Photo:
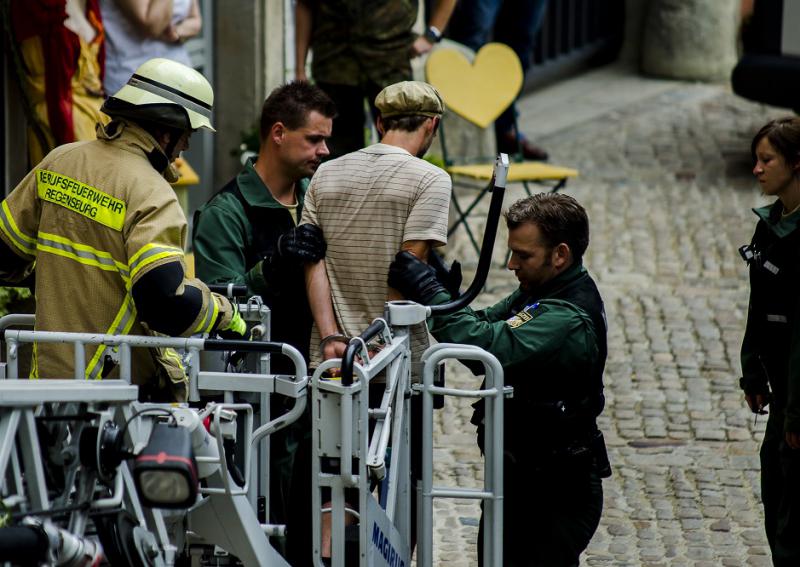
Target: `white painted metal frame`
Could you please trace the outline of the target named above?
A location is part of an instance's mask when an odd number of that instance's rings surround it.
[[[345,566],[345,489],[352,488],[358,490],[359,538],[359,565],[366,566],[371,533],[367,510],[375,509],[369,505],[371,482],[380,480],[386,483],[386,505],[382,512],[397,529],[406,546],[410,536],[409,479],[409,429],[410,361],[408,335],[402,331],[392,335],[386,322],[383,335],[385,346],[367,362],[354,365],[353,385],[345,386],[338,380],[330,380],[322,377],[325,372],[342,364],[338,359],[323,361],[312,377],[312,416],[313,424],[312,475],[313,483],[312,492],[314,564],[321,567],[321,517],[323,513],[332,513],[332,567]],[[369,408],[369,387],[384,387],[374,379],[385,372],[386,384],[379,408]],[[331,512],[322,511],[321,490],[324,486],[331,489]],[[339,472],[322,472],[321,459],[338,459]],[[369,430],[370,415],[376,422],[371,435]],[[387,468],[386,457],[387,447],[391,447],[391,457]],[[355,459],[358,464],[355,471],[352,465]]]
[[[418,567],[431,567],[433,563],[433,498],[480,499],[484,501],[484,524],[483,565],[502,566],[503,504],[503,408],[504,397],[512,392],[503,385],[503,370],[498,360],[490,353],[478,347],[460,344],[441,343],[428,348],[421,358],[424,363],[422,384],[414,387],[423,394],[422,428],[423,451],[422,462],[422,490],[420,508],[419,544],[417,562]],[[433,486],[433,395],[444,395],[484,399],[486,406],[484,434],[484,490]],[[480,390],[465,390],[435,386],[433,381],[436,367],[446,359],[481,361],[485,369],[486,388]]]
[[[316,567],[322,566],[321,547],[322,487],[330,488],[332,518],[332,567],[343,567],[345,563],[345,488],[357,488],[359,496],[359,566],[399,565],[370,552],[375,543],[372,530],[380,523],[367,515],[377,508],[371,502],[371,480],[380,480],[385,472],[387,447],[391,447],[391,459],[386,480],[388,484],[386,501],[382,512],[405,546],[410,540],[410,498],[419,497],[417,536],[417,566],[433,567],[433,498],[461,498],[485,500],[484,565],[502,565],[503,441],[503,400],[512,390],[503,386],[503,370],[494,356],[478,347],[452,344],[436,344],[423,353],[423,383],[410,386],[410,356],[408,327],[424,319],[426,308],[410,302],[389,302],[386,309],[393,334],[385,320],[384,341],[387,345],[370,359],[354,366],[354,380],[350,387],[322,376],[327,370],[341,366],[341,359],[325,361],[313,375],[312,417],[313,421],[312,478],[314,561]],[[486,400],[484,488],[480,490],[433,486],[433,395],[481,398]],[[464,390],[434,386],[433,379],[437,366],[446,359],[481,361],[486,371],[486,387],[481,390]],[[410,411],[409,396],[412,389],[422,395],[422,481],[419,495],[411,493],[410,462]],[[379,408],[367,408],[369,388],[374,379],[386,368],[386,389]],[[322,472],[322,458],[338,460],[339,472]],[[369,416],[377,422],[370,434],[368,423]],[[402,560],[410,567],[410,554]],[[351,464],[354,460],[358,463],[356,471]]]
[[[272,420],[266,419],[254,432],[252,410],[250,404],[215,404],[211,416],[219,426],[220,412],[225,409],[245,412],[245,487],[234,487],[228,472],[220,426],[215,428],[220,468],[200,491],[205,496],[185,514],[187,524],[194,528],[194,541],[202,540],[223,547],[249,565],[288,565],[269,544],[267,534],[282,533],[283,526],[261,525],[247,494],[254,494],[249,481],[255,469],[250,467],[250,453],[272,433],[294,421],[303,413],[306,402],[307,369],[301,354],[288,344],[281,349],[295,364],[295,376],[206,373],[199,370],[199,353],[203,348],[205,339],[41,332],[7,329],[13,325],[33,325],[34,316],[8,316],[0,319],[6,343],[7,362],[0,366],[0,411],[0,497],[26,509],[45,512],[57,504],[49,501],[35,420],[47,404],[53,413],[78,410],[82,413],[92,412],[102,416],[91,423],[114,419],[121,425],[131,420],[135,411],[144,408],[171,408],[166,404],[138,404],[138,389],[131,385],[131,347],[167,347],[183,349],[188,353],[191,392],[199,398],[199,391],[206,389],[257,393],[268,408],[269,395],[277,392],[297,399],[290,412]],[[130,511],[152,534],[157,565],[173,565],[177,550],[161,511],[140,506],[128,465],[123,462],[117,471],[111,497],[96,498],[97,490],[103,491],[94,474],[78,470],[77,463],[66,473],[75,490],[71,496],[95,502],[89,508],[121,506]],[[75,379],[55,380],[18,380],[19,345],[26,342],[71,343],[75,351]],[[119,348],[121,380],[85,381],[85,345],[103,345]],[[149,436],[153,416],[140,416],[127,427],[126,439],[132,447],[141,447]],[[72,512],[67,528],[81,536],[88,520],[88,509]],[[78,432],[76,428],[68,442],[77,456]],[[268,324],[268,315],[259,303],[254,313]],[[268,365],[267,356],[261,356],[259,366]],[[250,306],[242,304],[240,311],[247,312]],[[268,337],[268,327],[259,332]],[[264,471],[269,473],[266,458]]]

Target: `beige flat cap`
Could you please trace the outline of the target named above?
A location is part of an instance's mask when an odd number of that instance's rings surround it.
[[[427,83],[419,81],[404,81],[387,86],[375,98],[375,105],[382,117],[391,117],[409,115],[420,115],[430,117],[439,117],[445,112],[445,106],[441,96],[433,86]]]

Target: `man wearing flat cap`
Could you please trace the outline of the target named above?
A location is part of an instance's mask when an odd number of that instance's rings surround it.
[[[443,170],[421,159],[432,143],[445,108],[441,97],[434,87],[424,82],[406,81],[390,85],[381,91],[374,101],[378,111],[377,128],[381,138],[380,142],[322,164],[312,179],[307,193],[301,222],[319,226],[326,236],[327,252],[324,260],[306,266],[306,286],[315,323],[311,341],[311,367],[316,366],[324,359],[342,356],[348,337],[360,335],[375,318],[383,316],[384,302],[402,297],[386,285],[389,266],[398,251],[407,250],[423,261],[427,261],[431,248],[446,244],[451,186],[450,178]],[[417,361],[430,343],[426,327],[423,323],[411,329],[412,360]],[[418,479],[417,452],[412,448],[412,475]],[[419,380],[421,369],[412,366],[412,380]],[[419,431],[417,427],[412,430],[412,447]],[[370,388],[370,394],[380,394],[380,388]]]
[[[377,125],[381,138],[380,142],[323,164],[312,179],[306,198],[302,222],[319,226],[326,236],[328,251],[325,259],[306,268],[306,282],[315,323],[311,345],[312,368],[324,358],[340,356],[345,343],[332,338],[357,336],[377,317],[382,316],[385,300],[400,298],[385,285],[389,265],[399,250],[410,250],[418,259],[427,260],[430,248],[446,244],[451,183],[449,176],[441,169],[421,159],[432,143],[444,110],[444,103],[434,87],[424,82],[406,81],[387,86],[374,100],[379,113]],[[412,355],[416,361],[429,344],[426,326],[422,323],[411,336]]]

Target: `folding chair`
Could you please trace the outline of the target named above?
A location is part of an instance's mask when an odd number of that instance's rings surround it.
[[[509,46],[498,43],[489,43],[479,50],[471,64],[462,53],[453,48],[439,47],[429,57],[426,64],[427,81],[438,89],[449,110],[480,128],[487,128],[516,98],[522,87],[523,73],[518,57]],[[477,254],[481,250],[468,221],[469,215],[492,188],[493,157],[485,162],[460,164],[448,154],[443,124],[440,124],[439,136],[446,170],[452,177],[454,187],[458,186],[474,188],[474,184],[463,182],[464,178],[486,184],[465,208],[458,200],[454,190],[452,201],[458,217],[448,230],[449,236],[462,224]],[[575,169],[538,162],[523,161],[518,133],[518,152],[514,155],[508,175],[508,182],[521,182],[527,194],[532,195],[529,184],[534,183],[549,186],[554,193],[564,187],[568,179],[579,174]],[[515,131],[519,133],[515,118]]]

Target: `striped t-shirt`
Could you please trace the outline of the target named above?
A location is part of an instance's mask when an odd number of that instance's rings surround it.
[[[450,178],[443,170],[410,154],[402,148],[379,143],[322,164],[312,179],[305,198],[302,221],[318,225],[322,230],[327,243],[325,263],[337,322],[341,330],[349,336],[360,335],[376,317],[382,317],[388,291],[387,279],[389,266],[404,241],[417,240],[433,241],[434,246],[446,244],[451,186]],[[417,361],[429,344],[427,330],[424,322],[413,329],[411,335],[412,360]],[[314,327],[310,347],[312,368],[320,363],[319,331]],[[419,372],[414,371],[415,378],[419,379]]]

